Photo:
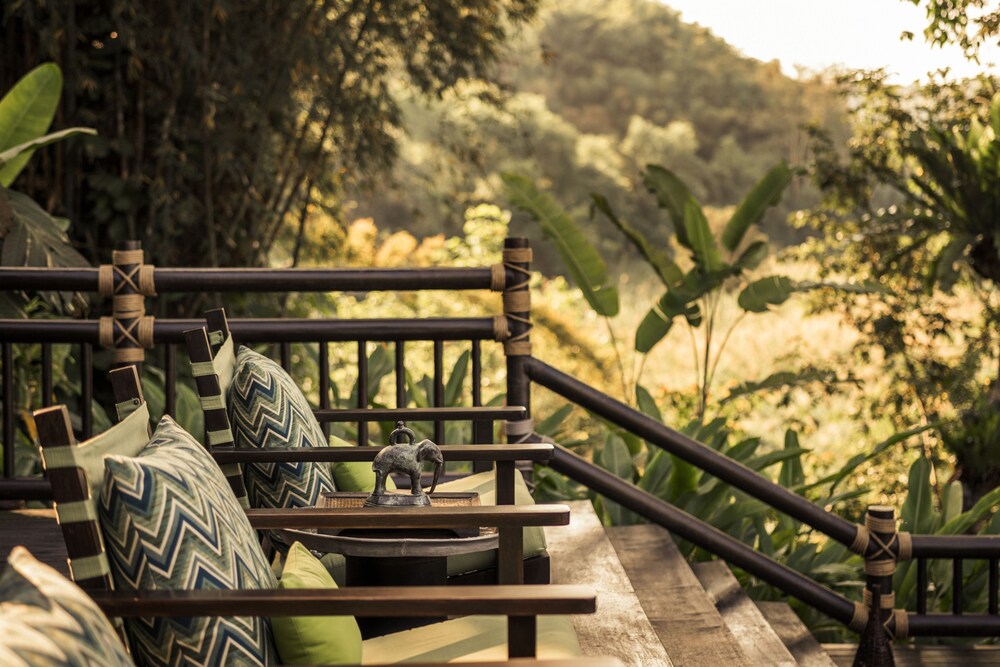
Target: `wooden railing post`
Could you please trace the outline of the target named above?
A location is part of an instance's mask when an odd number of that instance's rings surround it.
[[[113,360],[114,366],[140,365],[145,359],[145,348],[151,348],[153,343],[153,318],[145,315],[145,296],[155,296],[153,281],[153,266],[144,264],[143,252],[139,241],[125,241],[117,244],[112,254],[112,264],[99,266],[99,291],[102,296],[112,298],[112,316],[101,318],[99,333],[101,347],[114,349]]]
[[[525,361],[531,354],[530,331],[532,327],[530,308],[530,284],[532,252],[528,240],[524,238],[507,238],[504,243],[503,258],[504,276],[503,299],[503,313],[506,320],[507,335],[504,341],[507,371],[507,404],[526,407],[525,419],[506,422],[506,432],[508,443],[530,442],[532,434],[532,426],[530,406],[530,382],[525,371]]]
[[[876,638],[871,638],[870,626],[865,644],[867,656],[858,655],[855,661],[865,659],[862,664],[892,665],[891,640],[908,636],[907,611],[895,609],[895,595],[893,591],[893,577],[899,560],[905,560],[910,557],[911,545],[909,534],[897,532],[894,508],[883,505],[870,505],[867,510],[864,528],[860,527],[852,549],[863,555],[866,584],[862,603],[855,603],[855,612],[850,624],[851,629],[860,632],[875,619],[869,618],[873,613],[878,615],[877,623],[885,630]],[[873,662],[875,654],[889,656],[888,660],[883,659]],[[877,652],[872,648],[876,639],[881,647]]]

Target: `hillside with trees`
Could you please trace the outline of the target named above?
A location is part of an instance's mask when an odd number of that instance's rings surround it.
[[[846,136],[841,116],[842,103],[822,76],[784,76],[777,62],[765,63],[746,57],[705,28],[685,23],[672,8],[646,0],[558,0],[543,4],[538,19],[522,28],[500,66],[499,86],[463,86],[437,100],[410,93],[402,106],[408,135],[401,139],[399,159],[389,179],[374,191],[357,193],[347,212],[349,217],[371,216],[384,228],[409,230],[420,235],[459,232],[467,205],[503,200],[499,172],[517,171],[535,178],[582,218],[588,217],[589,193],[600,192],[638,228],[662,239],[664,220],[642,193],[640,172],[648,162],[663,164],[683,178],[695,196],[712,209],[734,205],[764,170],[783,159],[795,166],[806,159],[805,124],[817,123]],[[788,213],[816,202],[815,190],[796,180],[783,203],[769,214],[763,229],[779,246],[798,238],[783,222]],[[595,223],[588,232],[613,257],[628,257],[626,247]],[[534,233],[514,220],[515,231]]]

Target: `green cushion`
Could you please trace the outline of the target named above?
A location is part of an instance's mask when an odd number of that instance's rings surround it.
[[[135,456],[150,442],[148,405],[143,403],[123,420],[102,433],[74,446],[41,449],[43,465],[47,471],[67,467],[81,467],[85,472],[90,491],[86,500],[80,502],[86,503],[92,516],[96,514],[97,502],[104,479],[104,457],[113,454],[125,456]],[[56,504],[56,511],[62,523],[71,522],[64,512],[65,507]],[[76,572],[76,579],[84,579],[104,573],[84,573]]]
[[[375,476],[371,463],[360,461],[358,462],[336,462],[332,464],[332,471],[336,487],[339,491],[354,492],[370,492],[374,490]],[[329,438],[329,447],[352,447],[352,444],[332,434]],[[390,476],[386,481],[386,488],[393,491],[397,488]]]
[[[228,336],[218,352],[212,359],[212,365],[217,375],[224,403],[233,379],[236,365],[236,358],[234,350],[234,344],[232,336]]]
[[[407,662],[441,662],[502,661],[507,659],[507,643],[506,618],[501,616],[468,616],[370,639],[363,641],[363,664]],[[563,616],[538,616],[537,653],[539,659],[572,659],[582,654],[570,617]]]
[[[7,667],[29,667],[55,665],[67,667],[87,667],[95,665],[133,665],[132,661],[108,619],[86,593],[50,567],[38,561],[23,546],[13,548],[7,560],[7,567],[0,578],[0,665]]]
[[[487,471],[438,485],[438,490],[444,492],[479,492],[481,505],[496,505],[495,480],[495,471]],[[490,568],[495,565],[495,550],[491,550],[448,557],[448,572],[449,576]],[[523,533],[523,554],[526,559],[544,553],[546,545],[543,527],[526,527]],[[534,501],[520,472],[515,469],[515,505],[533,505]]]
[[[272,617],[271,621],[274,638],[282,662],[286,664],[359,664],[362,656],[362,642],[359,627],[353,616]],[[295,542],[288,552],[279,585],[279,589],[336,589],[337,585],[323,564],[301,543]]]
[[[255,533],[222,472],[205,448],[168,417],[163,417],[147,447],[135,457],[109,456],[105,459],[105,475],[97,512],[117,590],[174,590],[197,589],[253,590],[273,588],[276,582]],[[256,665],[273,663],[275,652],[270,636],[269,621],[263,617],[230,617],[164,618],[134,618],[124,619],[134,657],[144,665]]]

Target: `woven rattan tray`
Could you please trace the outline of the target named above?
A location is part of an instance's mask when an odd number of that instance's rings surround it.
[[[331,492],[324,495],[318,507],[329,508],[360,508],[364,506],[364,501],[371,494],[364,492]],[[435,507],[447,507],[480,506],[479,494],[474,492],[442,492],[431,494],[431,505]]]

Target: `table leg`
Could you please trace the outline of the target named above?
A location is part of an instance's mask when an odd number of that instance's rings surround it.
[[[530,658],[536,656],[536,646],[537,628],[536,617],[532,616],[525,617],[519,616],[510,616],[508,620],[508,658]]]

